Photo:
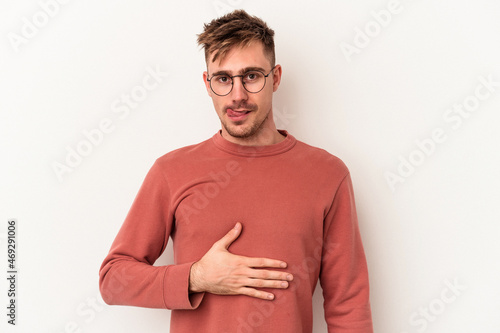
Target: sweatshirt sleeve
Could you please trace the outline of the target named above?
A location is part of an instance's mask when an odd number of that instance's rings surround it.
[[[328,326],[328,333],[373,333],[369,295],[369,285],[367,265],[359,231],[351,178],[348,172],[341,182],[335,195],[333,203],[325,217],[324,228],[324,240],[322,266],[320,276],[320,282],[323,290],[325,318]]]
[[[120,230],[116,237],[108,254],[100,267],[99,278],[100,291],[104,301],[111,305],[128,305],[152,308],[183,309],[194,309],[198,307],[204,294],[189,294],[189,274],[192,263],[185,263],[177,265],[152,266],[165,249],[174,223],[169,186],[156,161],[148,173]]]

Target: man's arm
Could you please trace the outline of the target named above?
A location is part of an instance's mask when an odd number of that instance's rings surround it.
[[[264,258],[251,258],[233,255],[226,250],[239,235],[242,228],[239,224],[218,242],[196,263],[192,262],[176,265],[152,266],[166,247],[174,219],[171,212],[169,187],[159,167],[156,163],[149,172],[107,256],[101,266],[99,283],[102,296],[106,304],[127,305],[155,308],[182,309],[194,309],[198,307],[205,292],[230,295],[239,294],[268,299],[270,293],[256,290],[252,287],[286,288],[291,275],[281,271],[264,270],[260,268],[283,268],[283,261]]]
[[[373,333],[369,295],[369,286],[367,265],[359,231],[351,179],[348,173],[340,184],[331,207],[325,218],[324,231],[324,242],[322,258],[322,265],[320,279],[323,290],[325,317],[328,327],[328,332],[343,333]]]

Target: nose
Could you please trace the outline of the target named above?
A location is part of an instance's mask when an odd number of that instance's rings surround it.
[[[233,88],[231,92],[232,96],[232,99],[236,101],[241,100],[246,100],[248,97],[248,93],[244,87],[243,82],[241,77],[235,77],[233,80]]]

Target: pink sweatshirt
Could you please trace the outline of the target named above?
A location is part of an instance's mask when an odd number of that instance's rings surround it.
[[[298,141],[285,131],[281,131],[286,137],[284,141],[274,145],[255,147],[237,145],[222,138],[220,132],[204,142],[173,151],[159,158],[151,168],[100,270],[100,288],[103,299],[109,304],[172,309],[170,333],[217,332],[270,332],[303,333],[312,332],[312,296],[319,277],[325,299],[324,306],[328,332],[343,333],[372,333],[367,266],[358,227],[352,186],[349,171],[341,160],[325,151]],[[212,245],[234,227],[236,222],[242,222],[242,233],[228,250],[237,255],[278,259],[288,263],[286,270],[295,276],[288,289],[272,289],[276,297],[272,302],[245,296],[223,296],[206,293],[188,294],[190,266],[206,253]],[[172,237],[175,264],[163,266],[152,266],[166,248],[168,237]]]

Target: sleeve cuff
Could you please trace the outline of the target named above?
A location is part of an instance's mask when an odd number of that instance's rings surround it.
[[[189,283],[190,269],[194,262],[193,262],[183,264],[167,266],[164,277],[163,290],[163,296],[165,307],[168,309],[182,309],[189,310],[198,308],[203,298],[204,293],[197,293],[189,294]]]

